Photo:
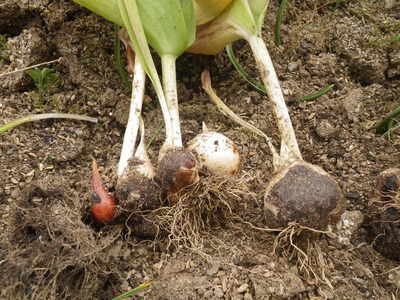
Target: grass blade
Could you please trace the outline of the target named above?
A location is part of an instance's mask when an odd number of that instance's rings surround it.
[[[283,13],[285,9],[288,2],[288,0],[282,0],[282,1],[278,10],[277,13],[274,26],[274,42],[275,46],[279,47],[280,45],[280,29]]]
[[[243,78],[247,80],[249,84],[251,84],[254,88],[263,93],[266,94],[266,90],[264,86],[253,78],[242,68],[234,54],[232,46],[232,43],[225,47],[229,58],[236,69],[242,76]],[[319,91],[315,93],[305,96],[301,99],[304,101],[312,101],[324,95],[330,91],[334,86],[334,84],[332,84],[325,87]]]
[[[147,287],[154,282],[152,281],[149,282],[141,284],[135,288],[129,291],[114,298],[111,300],[123,300],[133,295],[138,292]]]
[[[235,56],[233,51],[232,44],[230,44],[226,46],[226,50],[229,58],[236,69],[242,76],[244,78],[255,88],[260,91],[264,93],[266,93],[265,87],[249,75],[241,66]]]
[[[19,125],[30,122],[39,120],[50,119],[70,119],[87,121],[96,123],[98,122],[97,118],[90,117],[81,115],[71,114],[51,113],[47,113],[49,114],[44,114],[30,115],[23,117],[17,119],[0,126],[0,133],[2,133]]]
[[[394,110],[387,115],[384,119],[377,124],[375,128],[377,134],[381,134],[384,136],[388,136],[390,141],[394,142],[395,138],[393,133],[395,129],[399,128],[400,124],[400,122],[397,122],[393,119],[400,115],[400,106]]]

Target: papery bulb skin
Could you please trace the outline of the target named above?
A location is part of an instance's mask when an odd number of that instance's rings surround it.
[[[97,163],[93,158],[92,177],[92,190],[91,207],[91,211],[95,219],[100,222],[105,222],[110,221],[114,218],[116,210],[116,202],[113,196],[109,194],[103,183],[103,182],[99,173]]]
[[[186,187],[198,181],[199,180],[198,173],[198,164],[196,159],[191,152],[182,148],[178,147],[166,150],[165,154],[158,164],[157,173],[157,179],[160,181],[162,189],[172,203],[177,202],[181,196],[180,191]]]
[[[195,154],[201,168],[205,167],[212,173],[225,176],[232,176],[237,174],[240,169],[240,155],[233,141],[222,134],[211,131],[207,131],[199,134],[188,143],[188,149]]]

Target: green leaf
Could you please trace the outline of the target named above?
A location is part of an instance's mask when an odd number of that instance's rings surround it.
[[[250,7],[254,20],[258,34],[261,34],[262,27],[267,9],[269,4],[269,0],[249,0],[247,1]]]
[[[143,26],[137,3],[137,0],[118,0],[118,6],[125,25],[126,30],[127,30],[135,52],[148,76],[152,82],[158,97],[160,105],[164,115],[167,138],[172,131],[172,125],[170,121],[170,116],[160,78],[158,75],[150,50]]]
[[[147,41],[155,50],[159,55],[170,54],[177,57],[181,54],[194,42],[196,25],[195,14],[193,4],[191,0],[164,0],[160,1],[137,1],[139,11],[141,19],[146,35]]]
[[[82,6],[83,6],[95,13],[112,22],[122,27],[124,27],[124,25],[123,20],[119,11],[117,0],[72,0],[75,2]]]
[[[123,20],[124,26],[128,32],[130,38],[134,48],[135,53],[139,58],[141,62],[144,69],[155,87],[157,94],[160,90],[162,92],[161,82],[158,75],[148,44],[140,16],[136,0],[118,0],[118,4],[121,16]]]

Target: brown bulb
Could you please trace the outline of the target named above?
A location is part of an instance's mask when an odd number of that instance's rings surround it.
[[[285,227],[291,222],[295,222],[301,225],[315,229],[324,230],[328,224],[337,222],[344,207],[344,198],[341,190],[337,183],[329,174],[319,167],[303,161],[294,161],[288,166],[278,171],[270,181],[267,187],[264,200],[265,219],[268,227],[272,228]]]
[[[157,177],[161,184],[161,187],[164,193],[168,196],[170,201],[173,203],[178,201],[181,195],[181,190],[190,185],[198,181],[198,166],[197,161],[193,154],[187,150],[182,148],[175,148],[167,150],[167,151],[159,163],[157,171]]]

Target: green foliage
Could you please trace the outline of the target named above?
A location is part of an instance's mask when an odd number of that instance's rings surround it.
[[[149,286],[153,281],[152,281],[145,283],[141,284],[135,288],[123,294],[112,299],[113,300],[122,300],[126,299],[131,296],[135,294],[145,288]]]
[[[232,44],[230,44],[226,46],[226,50],[229,58],[236,69],[244,79],[246,79],[254,88],[263,93],[266,94],[266,90],[264,86],[253,78],[242,68],[237,59],[233,51],[233,49]],[[335,85],[331,84],[318,91],[317,92],[303,97],[302,100],[305,101],[312,101],[324,95],[330,91],[334,86]]]
[[[44,108],[51,103],[51,93],[53,89],[57,83],[58,76],[53,69],[44,68],[42,69],[36,68],[33,70],[29,70],[25,72],[33,79],[38,90],[34,95],[34,106],[40,108]]]
[[[280,45],[280,27],[284,10],[285,10],[288,0],[282,0],[276,16],[274,27],[274,42],[275,46],[279,47]]]
[[[394,132],[400,128],[400,123],[398,119],[397,119],[400,115],[400,106],[388,114],[385,118],[376,125],[376,133],[378,134],[382,134],[382,136],[387,136],[391,142],[395,142],[395,139]]]

